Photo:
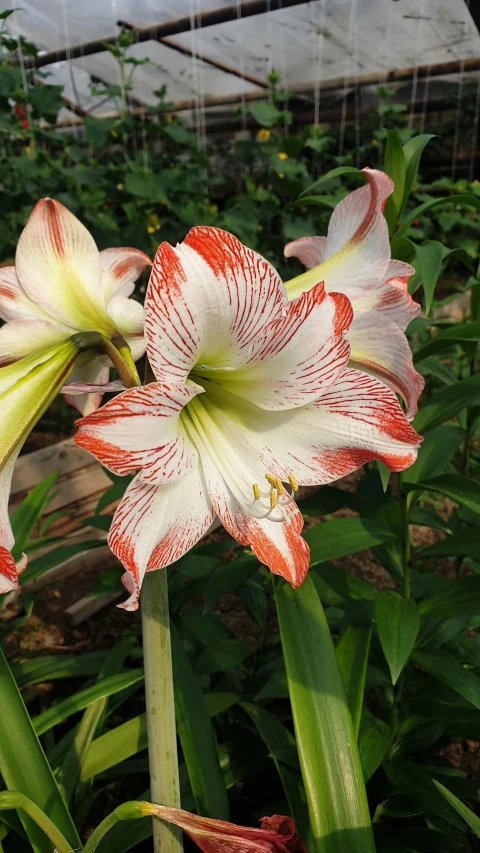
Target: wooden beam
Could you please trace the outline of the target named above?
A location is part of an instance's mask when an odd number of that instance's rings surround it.
[[[214,25],[233,21],[264,13],[299,5],[305,5],[306,0],[246,0],[248,1],[199,13],[195,19],[197,28],[203,28]],[[106,45],[116,45],[117,37],[113,36],[50,52],[35,59],[30,57],[25,57],[25,66],[38,68],[51,64],[100,53],[106,50]],[[136,30],[138,41],[145,42],[183,33],[190,31],[192,22],[190,16],[189,16]],[[319,0],[310,0],[311,3]]]
[[[251,83],[262,89],[268,89],[269,87],[265,81],[255,77],[233,67],[208,57],[203,54],[196,53],[181,45],[174,42],[170,39],[163,37],[155,37],[155,40],[171,49],[176,51],[190,58],[195,58],[217,69]],[[118,25],[136,34],[139,32],[139,28],[128,21],[117,21]]]
[[[376,85],[398,83],[409,81],[417,74],[417,79],[422,79],[428,76],[432,78],[458,73],[463,70],[465,73],[480,70],[480,57],[463,60],[456,60],[446,63],[439,63],[431,65],[398,69],[377,73],[359,76],[354,76],[340,80],[336,79],[323,82],[321,89],[321,94],[327,93],[342,95],[346,90]],[[265,99],[265,91],[257,92],[238,93],[233,95],[224,96],[206,97],[203,102],[205,108],[238,104],[243,99],[247,102],[251,102]],[[174,103],[166,112],[175,113],[194,109],[198,104],[196,98]],[[310,83],[298,86],[288,87],[293,97],[315,92],[315,83]],[[131,113],[140,115],[146,112],[147,108],[132,109]],[[117,113],[105,113],[97,117],[114,117]],[[55,125],[59,127],[68,126],[72,123],[66,122]]]

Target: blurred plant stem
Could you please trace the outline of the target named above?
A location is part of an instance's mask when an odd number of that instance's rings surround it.
[[[410,598],[410,582],[411,564],[412,558],[409,525],[409,505],[408,496],[402,492],[402,476],[400,472],[398,476],[398,481],[400,497],[401,525],[401,544],[402,558],[403,580],[403,593],[405,598]]]
[[[153,802],[176,808],[181,808],[178,765],[173,681],[168,596],[167,569],[147,573],[143,582],[141,602],[145,678],[146,706],[151,797]],[[175,827],[154,820],[153,830],[154,848],[155,853],[182,853],[181,831]]]

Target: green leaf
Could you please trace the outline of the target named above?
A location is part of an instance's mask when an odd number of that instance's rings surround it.
[[[408,231],[414,220],[433,209],[452,204],[457,205],[466,205],[474,208],[480,211],[480,199],[470,194],[455,194],[446,198],[442,198],[430,199],[416,208],[403,219],[399,228],[396,234],[396,238],[403,236]]]
[[[416,603],[411,599],[406,599],[396,592],[391,590],[383,590],[377,595],[374,606],[375,618],[379,639],[389,668],[393,685],[395,685],[406,662],[414,646],[420,627],[420,618]]]
[[[438,791],[444,796],[447,801],[457,812],[460,816],[469,826],[478,838],[480,838],[480,818],[470,809],[455,795],[435,779],[433,781]]]
[[[425,312],[429,315],[434,295],[435,289],[442,267],[444,256],[444,247],[442,243],[435,241],[427,241],[422,244],[416,246],[416,256],[419,263],[419,269],[423,286],[425,301]]]
[[[43,479],[32,489],[13,514],[11,518],[11,523],[13,532],[15,539],[15,545],[13,553],[15,559],[19,559],[26,546],[28,541],[35,526],[39,520],[48,504],[50,492],[59,475],[59,472],[54,472]]]
[[[141,714],[112,729],[94,740],[90,745],[81,769],[80,781],[83,782],[135,755],[147,747],[147,726],[145,714]]]
[[[425,147],[431,139],[436,136],[433,134],[420,134],[407,141],[403,148],[403,152],[406,166],[406,170],[403,197],[399,213],[401,213],[406,205],[413,185],[416,179],[418,168],[423,151]]]
[[[437,492],[446,496],[463,506],[468,508],[475,512],[480,514],[480,484],[473,479],[469,479],[460,475],[445,473],[424,481],[416,483],[410,483],[402,481],[402,489],[407,492],[413,490],[417,490]]]
[[[53,123],[56,121],[58,113],[63,105],[62,95],[63,91],[63,86],[59,85],[43,85],[40,87],[30,87],[28,91],[29,100],[33,110],[39,116],[45,118],[48,122]]]
[[[176,724],[198,814],[225,820],[229,820],[229,807],[227,794],[218,758],[215,736],[204,696],[192,667],[185,652],[179,635],[172,624],[171,637],[174,679]]]
[[[161,175],[156,175],[146,172],[140,173],[133,173],[131,172],[126,175],[125,184],[126,190],[133,195],[147,200],[166,203],[167,199],[165,193],[165,189],[164,182]]]
[[[221,563],[210,573],[206,592],[204,612],[208,611],[222,596],[231,592],[251,579],[258,570],[259,566],[257,559],[251,554],[244,552],[237,556],[235,560],[227,564]]]
[[[480,559],[480,537],[478,528],[467,528],[458,533],[447,536],[442,540],[431,545],[420,548],[417,552],[417,557],[421,559],[431,558],[461,556],[467,556],[473,559]]]
[[[258,124],[264,127],[272,127],[282,121],[283,117],[283,113],[272,104],[262,101],[255,101],[248,105],[248,111],[250,114]]]
[[[343,680],[352,719],[355,736],[358,738],[362,709],[369,650],[370,646],[371,630],[348,626],[341,635],[336,648],[336,655],[338,664]]]
[[[465,341],[473,341],[477,342],[480,338],[480,321],[465,323],[458,323],[448,329],[440,331],[433,337],[431,341],[415,353],[414,361],[417,362],[431,355],[452,347]]]
[[[328,521],[307,530],[304,536],[310,547],[311,555],[311,566],[376,546],[384,542],[396,540],[398,538],[395,532],[389,528],[367,519],[355,518],[342,518]]]
[[[390,747],[392,740],[392,732],[390,726],[381,719],[374,716],[365,708],[362,717],[358,737],[358,746],[364,779],[366,783],[382,763]]]
[[[320,207],[325,206],[332,210],[336,207],[337,201],[336,199],[330,196],[323,195],[309,196],[302,196],[298,199],[290,203],[287,209],[295,208],[299,208],[307,206],[316,206]],[[306,230],[304,226],[304,231]]]
[[[0,734],[0,772],[4,783],[8,790],[21,792],[30,799],[47,814],[70,843],[73,849],[81,849],[81,844],[71,817],[63,800],[52,772],[41,746],[11,671],[0,649],[0,674],[2,685],[2,713],[4,722]],[[21,811],[19,815],[28,837],[34,853],[51,853],[52,845],[38,826]]]
[[[116,694],[130,686],[143,682],[143,669],[133,669],[125,673],[121,673],[101,680],[83,690],[77,692],[63,700],[52,705],[32,720],[37,735],[41,735],[77,712],[84,709],[99,699],[103,699]]]
[[[418,605],[421,616],[432,618],[448,618],[480,614],[480,575],[469,575],[443,585],[439,590],[424,598]]]
[[[416,462],[409,468],[407,475],[409,484],[427,480],[434,476],[443,473],[450,460],[462,442],[465,433],[458,426],[450,425],[436,427],[428,432],[421,444]],[[408,502],[411,503],[412,494],[410,492]]]
[[[270,712],[252,703],[242,702],[241,707],[249,716],[256,727],[260,736],[264,741],[274,762],[285,792],[290,809],[291,814],[294,819],[297,833],[305,838],[309,828],[309,823],[305,792],[300,773],[277,757],[290,749],[296,752],[295,739],[289,730]]]
[[[247,640],[229,639],[218,642],[215,646],[207,647],[199,656],[195,669],[198,676],[202,676],[209,675],[216,672],[229,670],[237,666],[247,657],[253,652],[253,644]]]
[[[90,146],[95,149],[104,147],[107,143],[111,132],[115,126],[117,121],[116,117],[106,118],[99,118],[86,116],[84,120],[85,134],[86,139]]]
[[[415,662],[425,669],[429,674],[452,689],[480,711],[480,679],[471,672],[465,668],[446,652],[436,650],[432,651],[415,651],[412,656]]]
[[[394,184],[394,188],[393,192],[389,197],[385,206],[384,214],[388,224],[390,235],[394,232],[398,216],[400,212],[404,193],[406,174],[406,166],[404,154],[398,134],[396,130],[387,130],[386,135],[387,139],[386,144],[383,170],[392,180]]]
[[[365,174],[355,167],[349,166],[340,166],[331,170],[317,180],[302,192],[299,197],[301,199],[305,196],[314,191],[324,184],[335,178],[348,174],[352,175],[354,174],[363,181],[367,181]]]
[[[284,582],[276,588],[277,610],[295,728],[297,746],[309,808],[311,829],[319,851],[328,853],[372,853],[375,849],[361,767],[347,699],[330,632],[321,603],[311,578],[308,574],[302,586],[295,590]]]
[[[454,385],[445,388],[433,397],[432,401],[420,409],[412,424],[420,434],[427,429],[431,429],[447,421],[468,406],[480,401],[480,373],[475,376],[462,379]]]
[[[177,122],[173,122],[170,124],[166,124],[162,126],[162,133],[175,143],[182,145],[194,146],[196,143],[196,138],[195,134],[191,133],[184,128],[183,128],[181,124]]]
[[[431,812],[459,829],[463,829],[463,823],[459,818],[454,809],[447,805],[435,787],[432,777],[428,771],[419,765],[409,762],[395,762],[395,764],[385,763],[383,767],[388,778],[394,787],[415,804],[419,808],[426,812]]]
[[[23,661],[12,666],[12,672],[18,685],[36,684],[61,678],[96,675],[105,657],[105,652],[99,651],[73,656],[65,655],[59,656],[48,655],[35,659]]]

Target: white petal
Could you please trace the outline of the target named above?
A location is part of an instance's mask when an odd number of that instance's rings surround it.
[[[265,325],[280,315],[282,307],[287,303],[285,289],[277,273],[264,258],[241,244],[235,237],[219,229],[207,227],[198,227],[191,230],[183,243],[174,248],[166,243],[160,245],[154,263],[147,293],[145,322],[148,357],[157,378],[183,379],[195,364],[234,368],[248,361],[252,350]]]
[[[112,334],[112,327],[107,314],[101,290],[99,253],[93,238],[85,227],[60,203],[51,199],[42,199],[35,207],[19,240],[16,256],[16,271],[23,289],[32,300],[59,321],[79,330],[98,331],[108,335]]]
[[[27,567],[27,558],[24,553],[16,565],[8,549],[4,547],[0,546],[0,594],[4,594],[11,591],[19,588],[18,576]]]
[[[127,342],[131,350],[133,360],[137,361],[145,354],[144,319],[144,310],[142,305],[135,300],[122,297],[118,297],[109,303],[108,312],[115,326]]]
[[[51,320],[52,318],[29,298],[23,290],[16,274],[16,270],[14,266],[0,267],[0,318],[8,322],[9,321],[20,319],[36,319]]]
[[[401,395],[406,405],[406,416],[411,421],[417,410],[418,398],[424,387],[423,377],[414,369],[411,351],[407,339],[394,322],[387,317],[374,311],[368,312],[357,312],[354,317],[354,321],[347,334],[351,346],[350,365],[373,375],[385,382],[392,390]]]
[[[121,476],[142,468],[140,477],[143,482],[156,484],[171,483],[184,477],[196,467],[198,459],[197,452],[186,435],[179,415],[185,405],[203,389],[196,386],[169,386],[153,383],[141,388],[130,389],[107,403],[100,409],[78,422],[79,430],[75,438],[76,444],[86,449],[106,467]]]
[[[66,340],[74,331],[55,322],[41,319],[11,320],[0,328],[0,364],[8,364],[14,361],[40,352],[46,348]]]
[[[122,579],[127,590],[131,593],[129,599],[120,606],[127,610],[136,610],[142,581],[146,571],[161,569],[176,561],[198,542],[214,520],[215,514],[207,493],[201,468],[198,467],[185,478],[175,483],[156,486],[144,484],[138,475],[129,486],[114,516],[108,539],[110,547],[126,568],[126,573]]]
[[[0,468],[0,542],[2,546],[9,551],[13,548],[14,542],[14,538],[9,518],[8,509],[11,486],[12,477],[16,461],[20,452],[21,446],[20,444],[8,457]]]
[[[62,391],[67,402],[75,408],[84,416],[89,414],[99,408],[104,392],[111,390],[117,390],[106,387],[102,390],[96,389],[88,392],[88,386],[108,386],[109,372],[109,358],[99,357],[80,366],[75,367],[70,375],[68,385],[62,387]]]
[[[99,255],[101,272],[102,289],[104,300],[107,306],[112,298],[127,297],[131,295],[135,286],[135,282],[145,268],[152,263],[149,257],[137,249],[123,247],[102,250]]]
[[[390,245],[387,224],[382,211],[387,198],[393,190],[393,184],[390,178],[381,171],[366,168],[362,170],[367,176],[369,184],[352,192],[336,206],[332,214],[328,228],[327,241],[323,248],[324,256],[323,261],[308,274],[303,275],[286,283],[287,294],[292,298],[320,281],[324,282],[327,292],[338,291],[348,295],[355,309],[355,300],[364,293],[366,289],[384,281],[390,258]]]
[[[315,236],[311,237],[304,237],[288,243],[284,246],[284,257],[296,257],[305,266],[310,269],[320,264],[325,258],[325,254],[327,250],[327,238],[322,236]]]

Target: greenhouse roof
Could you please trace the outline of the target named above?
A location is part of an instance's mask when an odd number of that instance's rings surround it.
[[[41,52],[35,63],[49,73],[48,82],[63,84],[65,97],[73,104],[76,114],[101,114],[118,108],[117,99],[91,95],[91,77],[109,85],[118,84],[118,67],[114,57],[104,48],[103,40],[115,40],[121,21],[134,29],[136,43],[130,48],[130,56],[151,61],[136,68],[130,95],[135,106],[156,104],[155,90],[166,84],[168,100],[185,109],[240,103],[243,97],[254,98],[264,93],[266,76],[273,67],[280,75],[282,86],[293,92],[313,92],[321,99],[322,87],[340,89],[396,69],[407,69],[401,79],[416,78],[414,68],[434,70],[439,63],[460,63],[456,72],[479,66],[473,61],[480,57],[480,36],[473,8],[464,0],[311,0],[305,3],[298,0],[251,0],[247,2],[224,0],[105,0],[22,0],[21,7],[8,20],[9,31],[35,43]],[[59,118],[73,117],[72,111],[65,109]]]

